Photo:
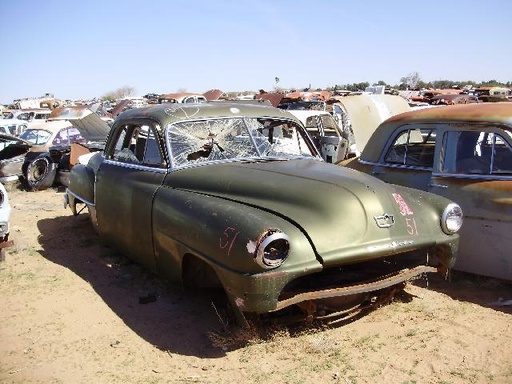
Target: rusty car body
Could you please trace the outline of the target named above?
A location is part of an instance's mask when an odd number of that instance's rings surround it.
[[[345,166],[359,170],[377,177],[386,182],[425,190],[454,200],[463,208],[465,216],[464,224],[460,232],[461,238],[458,259],[453,269],[512,281],[512,173],[512,103],[505,102],[456,105],[415,111],[394,116],[382,123],[372,136],[359,158],[340,163]]]
[[[104,149],[72,168],[65,198],[73,213],[78,214],[87,206],[91,220],[101,239],[135,261],[179,286],[216,287],[223,288],[238,323],[247,326],[251,317],[263,317],[271,313],[307,320],[333,321],[381,303],[403,287],[405,281],[435,270],[443,274],[454,264],[462,215],[458,205],[442,197],[387,184],[373,177],[323,162],[301,122],[287,111],[256,103],[209,102],[198,104],[164,104],[124,111],[114,122]]]
[[[439,94],[432,96],[429,100],[430,105],[449,105],[460,104],[479,103],[480,101],[478,97],[474,95],[464,94],[466,93],[462,93],[456,94],[453,93],[449,94]]]

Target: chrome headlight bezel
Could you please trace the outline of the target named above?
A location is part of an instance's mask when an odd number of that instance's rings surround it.
[[[443,212],[441,219],[441,227],[445,233],[451,235],[457,233],[460,229],[463,223],[463,213],[461,208],[458,204],[454,203],[449,203],[446,207]]]
[[[290,248],[290,241],[288,236],[278,229],[268,229],[260,236],[254,254],[254,261],[260,266],[266,269],[273,269],[278,267],[284,263],[288,256]]]

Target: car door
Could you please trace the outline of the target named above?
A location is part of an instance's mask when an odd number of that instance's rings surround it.
[[[414,124],[401,126],[394,130],[388,141],[383,147],[378,163],[373,165],[372,174],[373,175],[386,182],[423,190],[427,190],[431,178],[433,167],[439,152],[438,146],[436,145],[437,129],[436,125],[415,125]]]
[[[512,247],[512,197],[511,193],[512,181],[512,143],[510,131],[494,126],[451,125],[445,127],[439,139],[442,146],[439,166],[434,171],[427,190],[446,197],[456,202],[462,207],[464,215],[464,224],[460,232],[461,238],[458,257],[455,268],[459,270],[506,279],[512,279],[512,259],[509,252]]]
[[[146,121],[134,121],[133,123],[114,126],[112,132],[112,139],[105,151],[105,158],[97,173],[95,197],[96,201],[96,212],[100,235],[134,260],[155,272],[155,259],[153,250],[152,229],[152,208],[153,198],[157,190],[161,185],[166,173],[167,165],[158,135],[154,125]]]
[[[344,159],[348,152],[349,146],[348,137],[343,133],[333,117],[329,113],[324,115],[319,115],[321,132],[320,139],[321,153],[326,162],[332,163],[336,163]]]

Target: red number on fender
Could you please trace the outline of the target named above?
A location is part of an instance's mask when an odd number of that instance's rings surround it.
[[[221,249],[227,249],[227,255],[229,256],[233,245],[239,233],[235,228],[231,227],[227,227],[224,231],[222,236],[219,241],[219,245]]]

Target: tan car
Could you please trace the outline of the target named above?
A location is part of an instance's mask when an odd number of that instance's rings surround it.
[[[508,280],[512,280],[512,185],[512,102],[456,105],[419,110],[394,116],[382,123],[369,140],[360,157],[341,163],[342,165],[362,171],[389,183],[425,190],[451,199],[461,206],[465,215],[458,256],[454,269]]]

